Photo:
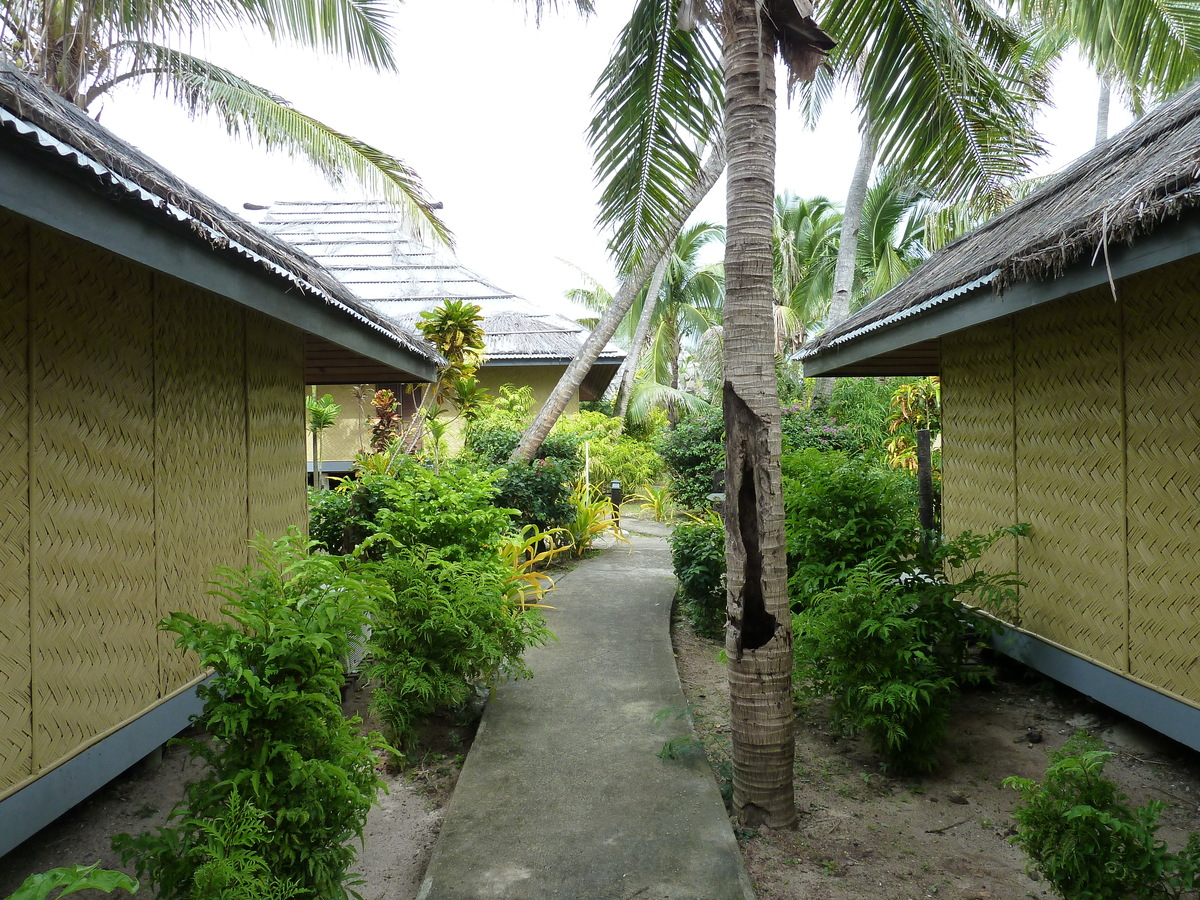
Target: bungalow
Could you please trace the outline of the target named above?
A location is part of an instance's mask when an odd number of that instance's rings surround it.
[[[414,331],[419,314],[447,298],[479,304],[484,320],[486,358],[477,378],[493,394],[505,383],[531,387],[538,405],[548,396],[588,335],[584,327],[567,317],[500,289],[456,260],[451,254],[416,241],[408,232],[395,212],[382,203],[366,201],[332,201],[324,202],[276,202],[262,214],[261,226],[314,258],[389,321]],[[322,469],[328,473],[347,472],[364,439],[363,421],[352,388],[320,385],[317,393],[330,393],[344,410],[339,424],[322,436]],[[606,346],[567,411],[577,411],[579,401],[601,398],[626,355],[618,347]],[[413,396],[404,397],[405,412],[411,412]],[[376,381],[375,387],[395,389],[393,385]]]
[[[985,564],[995,571],[1017,571],[1025,582],[1019,619],[1005,623],[999,645],[1006,653],[1195,749],[1200,747],[1200,297],[1200,87],[1193,87],[1102,144],[983,226],[930,257],[901,285],[801,350],[806,375],[941,375],[943,395],[943,479],[945,531],[955,533],[1022,521],[1032,525],[1030,536],[995,548]]]
[[[273,536],[305,521],[303,398],[306,382],[429,381],[442,361],[432,348],[380,318],[312,260],[221,208],[17,70],[0,63],[0,545],[0,855],[182,730],[199,707],[193,689],[206,676],[196,659],[183,658],[155,624],[170,610],[216,615],[219,600],[205,593],[205,581],[216,566],[248,562],[247,540],[259,531]]]

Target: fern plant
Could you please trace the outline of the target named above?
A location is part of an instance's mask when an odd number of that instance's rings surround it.
[[[384,746],[378,735],[361,736],[358,719],[345,719],[340,708],[344,656],[388,591],[384,584],[352,570],[345,558],[309,554],[307,544],[293,528],[287,537],[273,543],[260,538],[255,544],[259,565],[241,570],[219,569],[213,592],[224,599],[222,621],[208,621],[176,611],[159,626],[178,635],[176,646],[198,656],[200,665],[214,672],[214,678],[197,689],[204,706],[198,722],[210,733],[211,742],[185,741],[191,752],[209,765],[203,778],[187,786],[185,799],[173,810],[169,825],[153,833],[117,836],[113,845],[155,886],[161,900],[192,898],[198,890],[195,880],[212,837],[211,824],[229,818],[233,792],[263,813],[261,839],[246,849],[260,854],[272,876],[295,885],[295,898],[334,900],[350,896],[345,883],[355,855],[350,839],[362,837],[367,814],[382,784],[376,772],[376,751]]]

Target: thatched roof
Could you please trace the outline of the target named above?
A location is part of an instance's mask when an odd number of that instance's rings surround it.
[[[1131,245],[1200,205],[1200,88],[1198,84],[1163,104],[1124,131],[1093,149],[1033,192],[979,228],[932,255],[903,282],[875,302],[810,342],[798,355],[803,361],[819,361],[859,340],[911,322],[914,317],[931,315],[982,291],[997,295],[1031,283],[1052,281],[1079,267],[1097,266],[1099,278],[1124,245]]]
[[[0,139],[26,157],[36,158],[40,165],[54,168],[118,205],[133,206],[160,226],[191,242],[202,242],[212,253],[230,256],[283,283],[286,290],[298,291],[364,327],[382,335],[416,357],[436,365],[444,361],[430,344],[380,315],[310,257],[222,207],[92,120],[85,112],[57,97],[38,81],[0,61]]]
[[[481,306],[486,342],[486,365],[564,365],[573,360],[587,335],[586,329],[568,317],[499,288],[458,261],[451,254],[419,242],[408,233],[399,216],[384,205],[370,201],[319,201],[315,202],[276,202],[265,211],[260,225],[310,255],[371,304],[379,314],[406,327],[414,327],[418,315],[446,299],[468,300]],[[623,351],[610,343],[598,358],[596,369],[609,369],[609,377],[625,356]]]

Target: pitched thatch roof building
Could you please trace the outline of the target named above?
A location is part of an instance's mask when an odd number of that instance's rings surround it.
[[[432,309],[444,299],[466,300],[481,306],[486,337],[486,359],[479,376],[480,382],[493,391],[503,383],[532,386],[538,404],[546,398],[587,337],[586,329],[571,319],[497,287],[446,252],[416,241],[407,231],[398,215],[384,204],[368,201],[276,202],[262,214],[261,226],[318,261],[386,320],[413,331],[420,313]],[[611,344],[602,353],[581,387],[579,400],[597,400],[607,388],[626,354]],[[353,457],[359,442],[347,415],[342,425],[326,439],[327,471],[337,471]],[[354,406],[348,391],[330,391],[347,411]]]
[[[216,565],[244,565],[254,532],[276,535],[305,522],[303,396],[306,381],[428,381],[441,360],[431,347],[379,316],[310,258],[221,208],[22,74],[0,63],[0,524],[0,854],[6,851],[179,731],[198,708],[193,687],[205,676],[195,659],[184,659],[155,625],[171,609],[216,616],[219,600],[205,593],[205,582]]]
[[[1032,523],[1030,537],[997,549],[988,564],[995,570],[1017,570],[1026,581],[1020,620],[1009,623],[1005,643],[1009,653],[1193,747],[1200,748],[1200,413],[1200,87],[1195,87],[1152,112],[1051,179],[1032,195],[927,260],[908,280],[801,351],[807,375],[941,374],[943,387],[943,483],[946,532],[983,531],[1018,520]]]

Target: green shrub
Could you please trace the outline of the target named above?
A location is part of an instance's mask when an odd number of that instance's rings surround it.
[[[962,685],[986,678],[986,670],[969,662],[967,638],[977,617],[959,598],[971,596],[991,609],[1003,609],[1015,603],[1017,582],[1012,575],[993,576],[978,570],[974,565],[989,545],[1003,536],[1025,534],[1026,526],[1013,526],[985,536],[965,534],[935,550],[931,557],[913,560],[876,559],[852,568],[841,585],[816,595],[808,608],[793,617],[794,648],[800,691],[813,697],[832,696],[831,719],[845,732],[865,731],[870,743],[892,769],[904,772],[926,772],[935,768],[952,702]]]
[[[1101,749],[1101,742],[1082,732],[1053,754],[1043,785],[1024,778],[1008,778],[1004,784],[1021,792],[1021,802],[1013,813],[1020,827],[1012,841],[1023,849],[1059,895],[1070,900],[1168,900],[1194,895],[1200,885],[1200,834],[1192,833],[1181,853],[1175,854],[1156,836],[1164,803],[1154,800],[1141,807],[1131,807],[1126,796],[1102,772],[1112,754]]]
[[[681,607],[696,633],[709,638],[719,638],[724,635],[727,612],[725,578],[725,530],[715,515],[711,520],[682,523],[676,526],[671,538],[673,568],[678,581]]]
[[[901,377],[887,378],[836,378],[830,401],[823,411],[832,421],[857,430],[862,437],[867,450],[873,453],[881,453],[888,437],[887,422],[891,412],[891,398],[895,388],[906,380]]]
[[[711,505],[707,498],[713,491],[713,475],[725,468],[724,427],[720,408],[693,415],[681,421],[662,437],[658,449],[672,478],[672,491],[679,502],[691,509],[704,509]]]
[[[493,466],[506,466],[523,434],[522,430],[508,423],[469,429],[463,448],[470,455]],[[571,472],[572,481],[582,470],[581,441],[577,435],[551,433],[543,442],[535,454],[535,459],[551,459],[561,461]]]
[[[509,589],[511,571],[494,552],[467,559],[452,551],[421,547],[394,551],[379,564],[379,571],[391,586],[394,594],[382,603],[369,644],[374,662],[368,673],[378,684],[374,706],[386,724],[388,739],[403,748],[411,745],[417,725],[434,710],[461,708],[474,694],[476,682],[492,683],[498,676],[525,677],[531,674],[520,658],[526,647],[543,644],[550,636],[539,610],[524,607]]]
[[[870,558],[902,559],[915,553],[920,530],[916,517],[916,484],[909,475],[840,453],[810,449],[783,457],[783,483],[790,598],[794,608],[805,606],[814,595],[837,586],[851,569]]]
[[[810,449],[841,451],[852,455],[863,453],[868,443],[861,426],[840,424],[834,419],[805,405],[798,404],[783,408],[781,417],[783,453],[787,453]]]
[[[310,490],[308,494],[309,506],[309,536],[317,548],[335,554],[342,553],[346,520],[350,509],[350,493],[334,490]]]
[[[513,520],[518,527],[532,524],[540,531],[563,527],[575,517],[576,510],[571,498],[575,476],[572,467],[558,459],[535,459],[532,463],[508,462],[497,482],[496,504],[514,512]]]
[[[500,535],[511,526],[508,512],[496,503],[498,472],[480,469],[463,461],[450,461],[436,471],[411,458],[402,458],[393,475],[365,475],[357,484],[352,495],[347,530],[353,534],[352,548],[366,543],[362,554],[377,560],[388,552],[387,545],[397,544],[407,548],[422,546],[437,548],[462,558],[473,558],[495,552]]]
[[[340,709],[340,690],[344,682],[343,659],[387,591],[385,586],[351,571],[345,558],[310,554],[294,529],[284,540],[257,542],[258,567],[218,570],[214,593],[224,598],[222,621],[210,622],[176,611],[159,626],[178,635],[176,646],[197,655],[202,666],[215,672],[213,679],[196,689],[205,706],[198,721],[211,735],[211,742],[187,741],[190,751],[208,764],[204,777],[188,786],[167,827],[134,838],[124,834],[113,841],[125,861],[134,860],[139,876],[147,875],[162,900],[194,897],[196,872],[210,843],[205,824],[227,819],[233,791],[265,816],[263,837],[247,849],[260,855],[273,876],[298,885],[296,896],[311,900],[348,897],[346,875],[355,855],[350,839],[362,837],[366,816],[382,783],[376,773],[378,736],[362,737],[357,719],[346,720]]]
[[[464,450],[469,453],[492,465],[499,466],[506,463],[519,442],[522,434],[521,429],[515,425],[503,423],[489,423],[485,426],[470,426],[465,430]]]

